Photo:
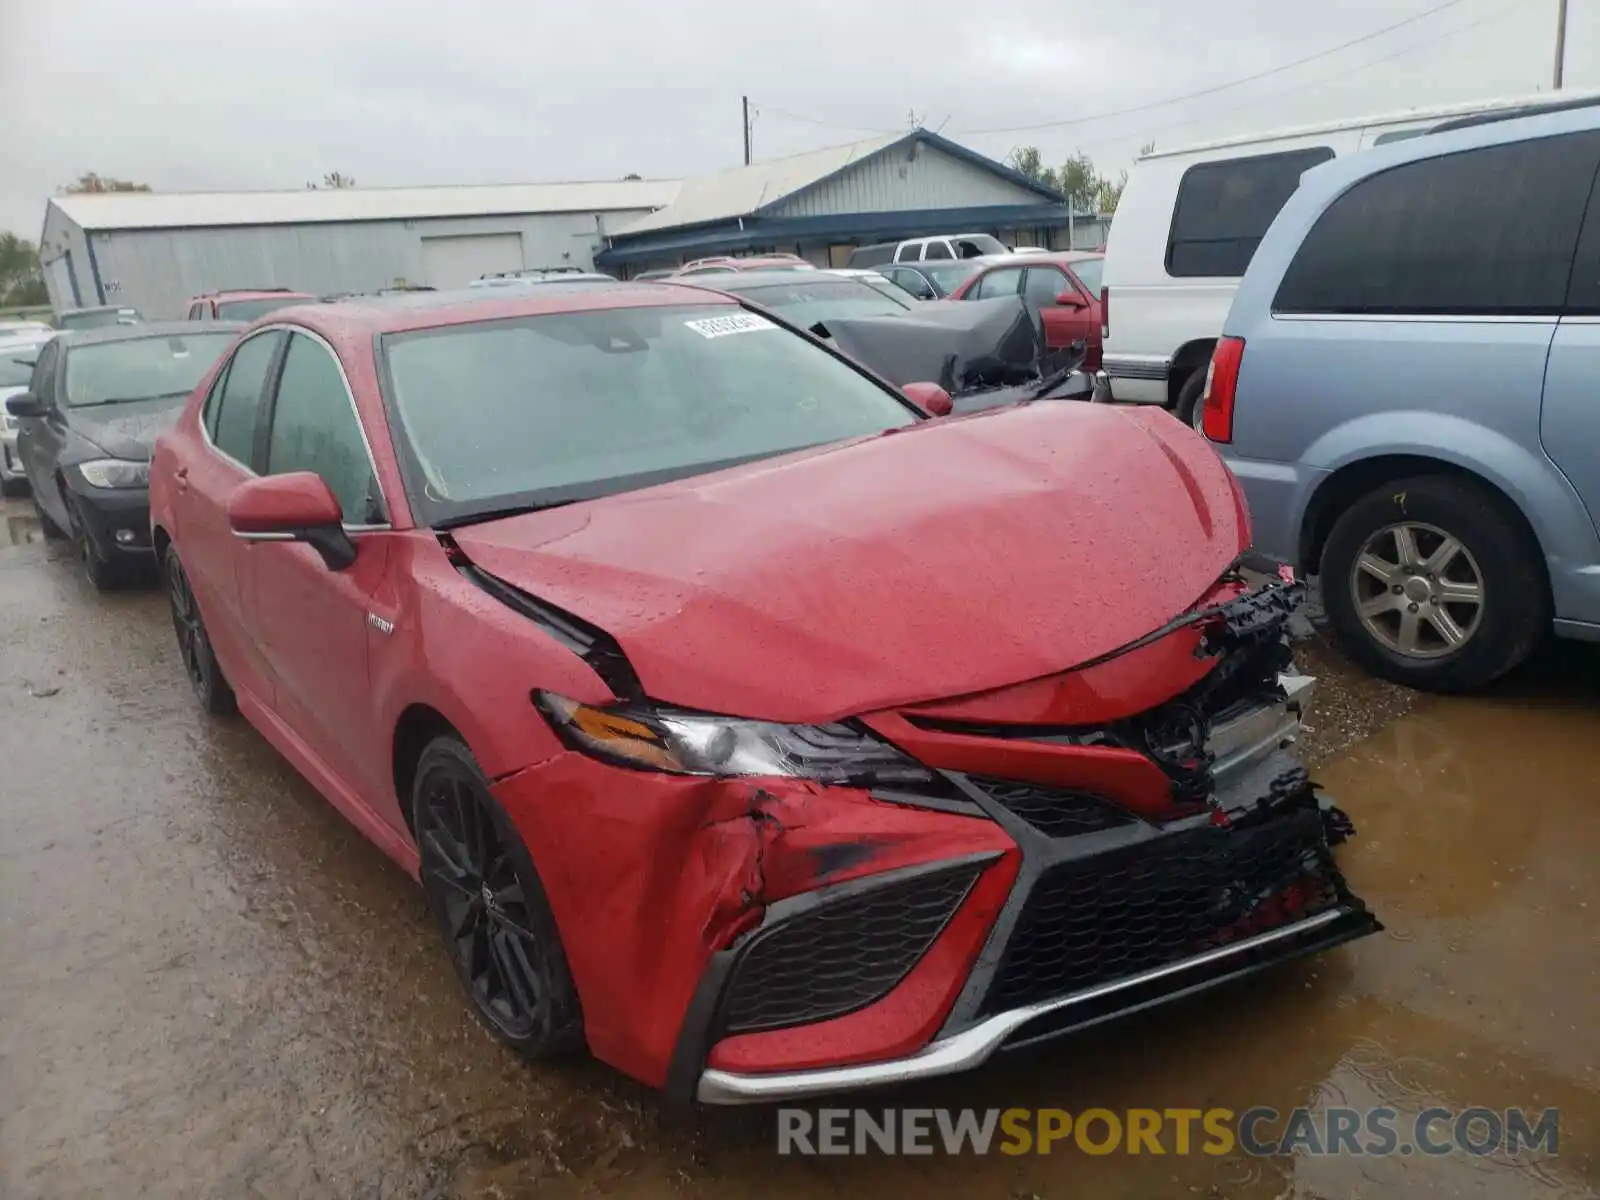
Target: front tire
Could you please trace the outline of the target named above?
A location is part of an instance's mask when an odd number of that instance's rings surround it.
[[[1470,480],[1442,475],[1406,478],[1379,487],[1358,499],[1335,523],[1324,548],[1320,571],[1325,607],[1339,639],[1351,656],[1379,677],[1425,691],[1456,692],[1477,689],[1514,668],[1529,656],[1549,627],[1548,588],[1536,542],[1499,497]]]
[[[184,569],[175,549],[169,548],[164,559],[172,618],[185,672],[203,709],[213,716],[226,716],[236,711],[236,698],[219,665]]]
[[[554,917],[532,859],[510,819],[491,796],[489,783],[466,746],[455,736],[438,737],[424,749],[416,770],[411,801],[424,889],[447,950],[475,1014],[497,1039],[525,1058],[540,1059],[581,1049],[585,1044],[580,1006]]]
[[[38,492],[35,488],[32,492],[32,503],[35,514],[45,538],[49,540],[64,540],[67,535],[46,512],[39,500]]]

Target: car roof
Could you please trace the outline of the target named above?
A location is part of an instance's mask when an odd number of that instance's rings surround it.
[[[812,268],[789,270],[774,269],[755,272],[740,272],[731,274],[683,277],[681,283],[743,293],[748,291],[799,284],[815,284],[819,278],[833,277],[842,281],[846,278],[829,270]]]
[[[137,311],[132,305],[104,305],[69,308],[61,310],[61,316],[91,313]]]
[[[264,298],[310,296],[312,293],[286,288],[272,288],[250,289],[242,288],[240,289],[221,289],[196,295],[193,299],[219,299]]]
[[[737,304],[733,299],[679,282],[617,282],[585,284],[533,281],[516,288],[483,288],[356,297],[318,305],[281,310],[261,319],[261,325],[294,321],[330,336],[395,333],[480,322],[563,313],[695,304]]]
[[[231,333],[246,328],[242,322],[215,321],[202,323],[184,320],[109,326],[65,332],[58,335],[69,350],[91,345],[179,336],[195,336],[216,332]]]

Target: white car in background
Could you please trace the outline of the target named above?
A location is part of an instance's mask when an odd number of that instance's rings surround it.
[[[1496,113],[1552,101],[1550,93],[1348,119],[1150,154],[1135,163],[1119,202],[1107,243],[1102,292],[1103,365],[1112,398],[1119,402],[1163,405],[1187,423],[1194,423],[1212,353],[1242,275],[1275,217],[1298,187],[1302,173],[1327,160],[1466,123]],[[1560,92],[1563,102],[1594,102],[1600,92]]]
[[[46,326],[36,326],[30,329],[0,328],[0,494],[9,495],[21,489],[25,476],[17,451],[18,419],[5,412],[5,399],[27,391],[32,375],[32,364],[43,345],[56,335],[56,331]]]

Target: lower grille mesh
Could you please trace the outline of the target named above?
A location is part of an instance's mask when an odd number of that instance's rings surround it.
[[[738,959],[724,995],[721,1025],[724,1033],[745,1032],[803,1024],[839,1016],[875,1002],[893,989],[930,947],[978,877],[981,863],[922,875],[830,900],[756,935]]]
[[[1327,847],[1320,816],[1313,807],[1280,815],[1253,827],[1204,827],[1152,843],[1055,866],[1039,877],[1026,901],[985,1001],[985,1012],[994,1012],[1060,996],[1164,966],[1210,949],[1327,911],[1341,902],[1345,887]]]
[[[998,803],[1050,837],[1068,837],[1105,830],[1134,823],[1136,818],[1109,802],[1083,791],[1037,783],[970,776],[969,781]]]

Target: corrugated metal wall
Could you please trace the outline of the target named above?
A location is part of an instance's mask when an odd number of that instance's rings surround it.
[[[519,233],[524,267],[570,265],[592,270],[592,256],[600,241],[598,221],[611,230],[639,217],[645,210],[599,214],[579,213],[319,224],[99,232],[92,234],[94,255],[107,303],[130,304],[152,319],[183,316],[189,297],[220,288],[284,287],[317,293],[372,290],[402,282],[425,284],[421,238],[462,234]],[[73,267],[84,289],[83,304],[96,304],[88,265],[74,252]]]
[[[907,150],[897,150],[869,159],[835,178],[800,193],[772,211],[772,216],[801,217],[863,212],[881,212],[1041,203],[1039,194],[923,143],[915,143]]]

